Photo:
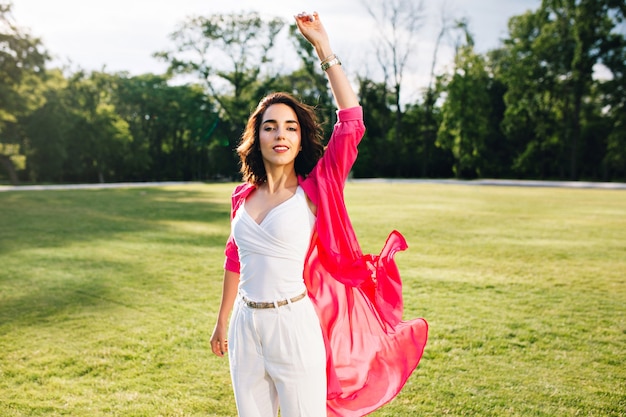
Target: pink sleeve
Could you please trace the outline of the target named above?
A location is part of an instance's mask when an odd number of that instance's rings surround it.
[[[324,189],[332,184],[332,188],[342,190],[349,173],[357,157],[358,152],[357,147],[365,132],[365,126],[363,122],[363,113],[361,107],[354,107],[337,111],[337,121],[323,156],[313,170],[301,184],[308,196],[315,205],[319,205],[319,199],[320,187]]]
[[[240,269],[238,249],[231,233],[228,239],[226,244],[225,251],[224,250],[225,256],[224,269],[236,273],[240,273]]]
[[[323,164],[326,164],[324,174],[334,176],[325,180],[332,180],[337,184],[343,186],[353,165],[356,160],[358,152],[357,147],[365,132],[365,126],[363,122],[363,113],[361,107],[355,107],[337,111],[338,120],[336,124],[332,135],[327,147]]]
[[[370,274],[349,218],[343,196],[345,182],[358,154],[357,147],[365,132],[361,106],[337,111],[338,119],[324,155],[307,178],[301,184],[308,196],[317,206],[317,227],[319,258],[334,278],[347,285],[356,286],[369,278]]]

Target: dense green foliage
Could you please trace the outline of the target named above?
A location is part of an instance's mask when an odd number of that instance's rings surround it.
[[[391,229],[402,231],[410,248],[396,256],[402,277],[406,317],[426,317],[430,326],[425,356],[398,397],[372,416],[535,416],[623,416],[626,409],[626,368],[623,363],[626,341],[626,190],[526,188],[421,184],[405,182],[348,182],[345,195],[353,223],[364,251],[377,253]],[[230,417],[236,415],[227,362],[211,354],[209,339],[220,301],[224,242],[229,232],[229,196],[234,183],[177,186],[86,190],[0,192],[0,289],[0,414],[4,417],[33,416],[199,416]]]
[[[45,67],[47,56],[40,41],[17,27],[10,17],[11,4],[0,3],[0,159],[0,178],[36,182],[98,182],[237,178],[238,166],[233,153],[248,115],[258,99],[272,90],[290,91],[317,108],[328,134],[335,118],[332,98],[312,47],[281,18],[263,18],[256,12],[189,17],[171,34],[172,48],[153,54],[170,65],[167,73],[132,76],[125,73],[85,72],[66,73]],[[357,83],[368,129],[354,173],[358,177],[425,177],[626,180],[626,36],[623,30],[626,6],[621,0],[544,0],[538,9],[509,19],[509,31],[499,47],[483,55],[476,52],[466,22],[460,21],[453,29],[460,35],[450,73],[440,74],[419,100],[411,103],[399,103],[401,73],[382,82],[359,75]],[[276,53],[292,53],[300,63],[295,70],[281,69],[276,62]],[[394,69],[400,65],[394,61],[380,64]]]

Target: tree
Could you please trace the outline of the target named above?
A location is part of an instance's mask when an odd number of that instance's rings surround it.
[[[606,151],[602,159],[603,173],[603,179],[617,179],[626,180],[626,38],[623,30],[620,34],[612,30],[603,45],[602,64],[610,73],[608,79],[600,80],[597,87],[600,111],[608,127],[608,134],[606,138]],[[623,29],[626,6],[622,5],[621,18],[613,18],[620,22]]]
[[[280,72],[275,70],[270,76],[262,77],[261,70],[270,68],[273,61],[272,52],[276,44],[276,40],[285,23],[281,18],[274,18],[266,21],[256,12],[248,13],[216,14],[206,17],[198,16],[189,18],[170,36],[176,45],[176,50],[156,53],[155,56],[170,62],[168,73],[195,75],[207,90],[211,99],[217,104],[220,122],[218,128],[226,139],[230,151],[236,146],[250,112],[258,100],[266,91]],[[227,176],[233,175],[237,170],[237,163],[232,151],[228,157],[223,146],[219,146],[211,145],[211,152],[217,152],[221,154],[215,161],[230,161]]]
[[[233,125],[233,134],[239,135],[252,107],[256,103],[264,86],[260,85],[261,70],[270,66],[273,60],[271,53],[275,46],[277,37],[286,23],[280,18],[274,18],[267,21],[262,19],[257,12],[248,13],[216,14],[206,17],[192,17],[185,21],[178,30],[171,34],[171,38],[176,44],[176,50],[154,54],[159,58],[170,62],[169,71],[174,74],[191,74],[196,76],[207,89],[212,99],[218,103],[220,110],[220,118]]]
[[[568,86],[571,90],[572,100],[566,121],[566,134],[571,137],[570,152],[570,178],[576,179],[578,175],[579,146],[582,134],[581,128],[583,115],[583,107],[585,98],[591,95],[594,69],[595,65],[604,61],[616,52],[624,57],[624,34],[619,35],[613,32],[619,22],[623,21],[626,16],[626,3],[619,0],[581,0],[577,2],[570,0],[565,9],[565,18],[572,23],[572,35],[574,40],[573,53],[571,60],[571,80]],[[544,0],[547,9],[551,9],[556,15],[560,9],[560,4],[554,0]],[[621,39],[621,42],[614,42]]]
[[[482,167],[486,149],[486,142],[491,130],[489,89],[490,79],[487,72],[484,58],[474,52],[474,41],[470,34],[465,21],[460,21],[459,26],[465,36],[464,44],[457,46],[454,61],[454,72],[449,76],[442,76],[443,88],[447,94],[442,109],[442,120],[436,142],[438,146],[451,152],[454,158],[453,172],[457,178],[478,177],[482,176]]]
[[[68,100],[73,110],[74,125],[72,131],[68,133],[68,142],[70,154],[68,162],[73,167],[76,180],[92,182],[96,180],[100,182],[119,180],[123,164],[119,164],[128,153],[130,144],[133,140],[129,130],[128,123],[119,116],[112,101],[112,80],[109,74],[98,72],[87,73],[79,72],[69,79],[68,92]]]
[[[67,157],[67,132],[71,131],[71,111],[66,102],[66,89],[68,83],[60,70],[51,70],[46,72],[45,81],[38,93],[44,103],[31,113],[20,118],[20,124],[23,128],[26,146],[25,147],[27,175],[31,181],[44,181],[59,182],[64,180],[64,167]]]
[[[404,77],[409,58],[414,51],[414,41],[423,20],[423,1],[411,0],[361,0],[375,22],[378,32],[376,39],[376,55],[384,76],[384,83],[393,93],[393,103],[395,108],[394,139],[396,146],[400,145],[400,135],[403,110],[401,103],[401,96]]]
[[[205,179],[227,174],[229,168],[220,162],[230,159],[219,152],[229,142],[217,133],[218,118],[213,104],[199,85],[169,85],[167,75],[144,74],[136,77],[118,76],[115,81],[114,101],[118,114],[128,123],[133,139],[131,144],[136,166],[145,168],[129,174],[133,178],[144,180],[151,179],[157,180],[172,179],[182,180]]]
[[[591,99],[596,82],[593,77],[596,66],[611,61],[611,57],[623,55],[624,35],[619,33],[618,24],[623,21],[626,11],[626,5],[621,0],[544,0],[537,11],[514,17],[509,22],[509,36],[501,50],[492,55],[498,57],[497,74],[507,86],[505,97],[507,108],[503,125],[505,132],[517,149],[515,167],[518,173],[542,177],[551,176],[578,178],[580,165],[586,156],[581,151],[581,140],[584,130],[585,102]]]
[[[440,164],[432,166],[436,159],[437,149],[436,143],[437,135],[441,121],[441,113],[436,104],[441,95],[441,91],[437,87],[437,76],[435,70],[441,45],[450,31],[454,29],[454,24],[447,14],[445,1],[441,8],[441,21],[439,31],[435,42],[429,75],[429,82],[424,94],[422,106],[418,105],[413,107],[415,115],[412,118],[420,139],[417,145],[421,161],[421,169],[419,175],[423,177],[434,176],[439,176],[442,170]]]
[[[398,155],[397,147],[393,146],[392,138],[387,134],[393,129],[393,113],[391,109],[390,96],[386,83],[376,83],[368,78],[359,77],[359,99],[366,119],[367,129],[364,137],[359,146],[359,157],[354,164],[354,175],[358,177],[380,177],[396,175],[395,169],[397,162],[394,157]]]
[[[44,72],[44,64],[48,57],[39,39],[33,37],[26,31],[16,26],[11,14],[12,3],[0,3],[0,163],[8,173],[12,183],[16,184],[19,180],[13,160],[20,153],[20,134],[17,122],[19,117],[28,113],[40,104],[40,98],[30,92],[38,83],[37,78]]]

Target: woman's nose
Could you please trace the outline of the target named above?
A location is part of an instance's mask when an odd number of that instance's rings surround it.
[[[277,128],[276,131],[276,139],[283,140],[281,139],[285,139],[285,129]]]

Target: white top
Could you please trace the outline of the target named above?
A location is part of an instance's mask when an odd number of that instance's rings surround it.
[[[245,211],[245,201],[236,214],[232,222],[232,233],[238,248],[240,264],[240,275],[239,292],[249,300],[264,302],[283,300],[302,293],[306,289],[303,279],[303,271],[304,263],[309,246],[315,218],[308,205],[305,193],[299,185],[294,196],[272,209],[259,224]]]

